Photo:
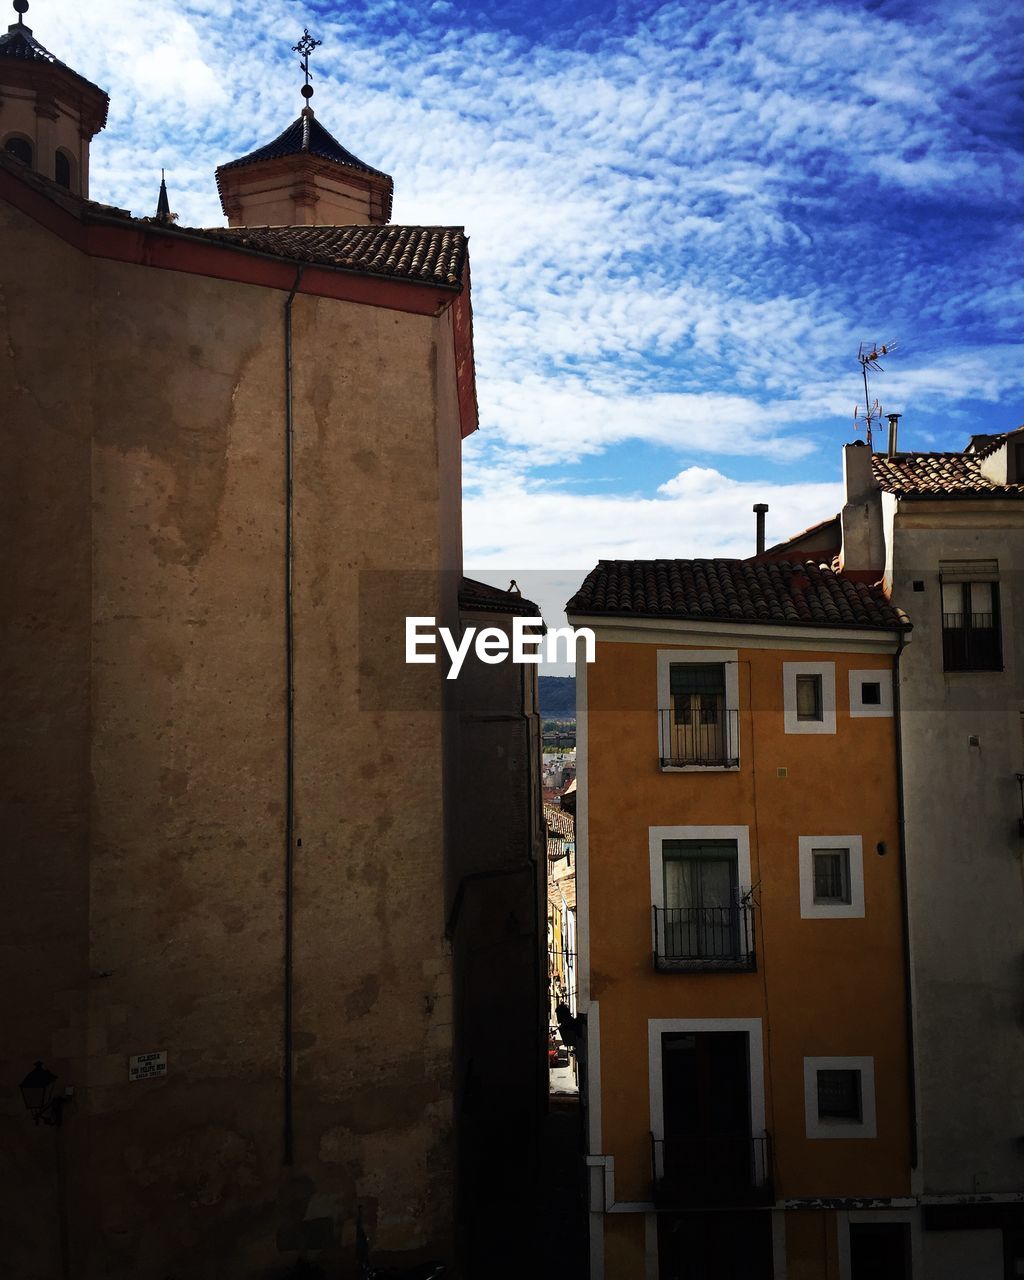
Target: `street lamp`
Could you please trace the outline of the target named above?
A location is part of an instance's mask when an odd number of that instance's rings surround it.
[[[60,1127],[62,1109],[66,1098],[52,1096],[57,1077],[43,1066],[42,1061],[37,1061],[32,1069],[20,1084],[20,1088],[25,1105],[33,1117],[35,1124],[43,1123]]]

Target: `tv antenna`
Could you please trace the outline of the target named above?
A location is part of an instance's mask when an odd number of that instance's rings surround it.
[[[864,406],[864,416],[866,432],[866,441],[869,448],[873,448],[873,426],[876,422],[880,425],[883,414],[878,400],[871,401],[869,391],[868,370],[880,372],[885,371],[879,362],[879,357],[889,355],[897,345],[895,339],[884,344],[868,343],[864,342],[860,344],[857,357],[862,369],[865,399]],[[859,426],[858,420],[860,409],[859,404],[854,411],[855,428]]]

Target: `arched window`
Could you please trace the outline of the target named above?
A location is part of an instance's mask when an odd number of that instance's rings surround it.
[[[71,178],[72,171],[70,159],[63,151],[58,150],[55,155],[55,163],[54,174],[56,183],[70,191],[72,185]]]
[[[22,137],[12,136],[6,141],[5,151],[31,167],[33,159],[33,151],[31,143]]]

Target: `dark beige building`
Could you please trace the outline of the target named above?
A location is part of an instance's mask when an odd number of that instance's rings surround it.
[[[350,155],[307,110],[268,147],[217,172],[231,228],[195,231],[88,201],[88,142],[106,110],[103,92],[54,60],[20,20],[0,42],[0,206],[5,548],[5,840],[3,1074],[10,1084],[0,1108],[5,1194],[0,1200],[5,1265],[21,1280],[59,1277],[203,1278],[285,1274],[301,1257],[338,1276],[354,1268],[360,1215],[374,1261],[465,1254],[466,1235],[457,1231],[458,1168],[472,1167],[455,1069],[460,1034],[486,1055],[460,975],[474,947],[475,913],[456,918],[464,882],[516,861],[525,896],[542,826],[526,772],[480,774],[518,821],[465,849],[457,840],[460,695],[439,667],[405,667],[403,619],[412,612],[458,628],[461,573],[460,444],[476,422],[466,238],[461,228],[390,225],[391,180]],[[540,1039],[539,927],[527,914],[504,980],[533,994],[505,1001],[520,1037]],[[34,1127],[15,1088],[37,1058],[56,1075],[63,1125]],[[501,1088],[528,1125],[536,1120],[537,1080],[522,1055]],[[536,711],[519,697],[520,753],[535,750]],[[536,1148],[525,1142],[504,1163],[522,1182]]]

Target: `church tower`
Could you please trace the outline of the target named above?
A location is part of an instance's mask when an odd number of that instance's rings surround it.
[[[390,220],[393,194],[392,177],[364,163],[340,144],[316,119],[309,101],[313,94],[308,63],[309,55],[318,43],[306,30],[293,51],[301,53],[306,80],[301,92],[307,103],[296,120],[277,138],[243,157],[219,166],[216,175],[222,206],[231,226],[293,226],[384,225]]]
[[[18,19],[0,38],[0,148],[48,179],[83,197],[88,197],[89,149],[91,139],[106,125],[109,95],[54,57],[35,38],[24,20],[29,0],[13,0]]]

